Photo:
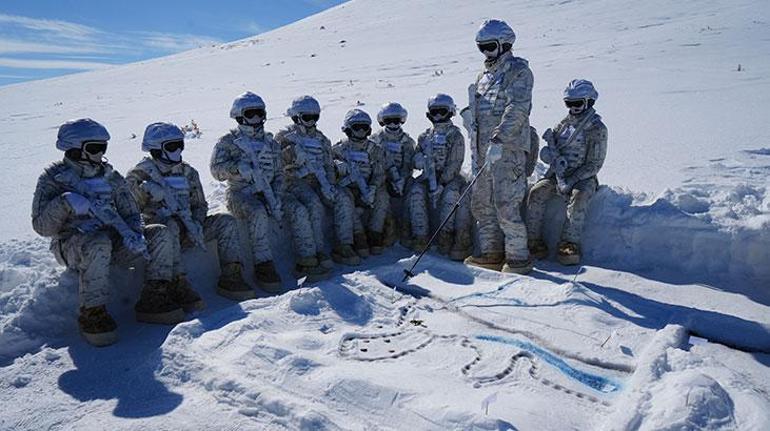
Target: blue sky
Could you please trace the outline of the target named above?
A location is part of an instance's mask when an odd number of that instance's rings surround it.
[[[0,85],[4,85],[89,70],[161,56],[202,46],[240,39],[276,28],[344,2],[344,0],[294,0],[290,1],[240,0],[205,1],[201,0],[172,1],[160,0],[48,0],[42,1],[20,0],[3,0],[0,4]]]

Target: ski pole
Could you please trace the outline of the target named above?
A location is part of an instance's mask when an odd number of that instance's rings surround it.
[[[427,251],[428,251],[441,230],[446,224],[458,208],[459,208],[460,204],[471,189],[474,184],[489,163],[489,160],[487,159],[473,178],[467,187],[460,196],[450,212],[435,231],[426,245],[421,252],[416,260],[412,265],[410,269],[404,269],[404,278],[402,279],[402,283],[407,281],[410,278],[414,276],[413,270]]]

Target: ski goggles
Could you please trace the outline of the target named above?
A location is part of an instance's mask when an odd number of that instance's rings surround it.
[[[400,117],[390,117],[388,118],[384,118],[382,121],[383,124],[388,125],[393,125],[398,124],[398,125],[402,124],[402,121]]]
[[[355,132],[359,132],[370,131],[371,129],[370,125],[363,123],[359,123],[355,124],[352,124],[349,128]]]
[[[478,49],[483,53],[484,52],[496,52],[499,46],[498,42],[493,40],[494,41],[486,41],[478,42],[477,45]]]
[[[266,116],[266,112],[264,109],[258,108],[251,108],[244,110],[242,113],[243,117],[248,118],[252,118],[256,117],[265,118]]]
[[[178,150],[183,150],[184,148],[184,141],[182,140],[169,140],[171,141],[166,141],[162,143],[162,147],[164,151],[169,152],[174,152]]]
[[[318,121],[320,117],[320,114],[301,114],[300,117],[304,122]]]
[[[429,115],[434,118],[445,117],[449,115],[450,111],[448,108],[442,107],[439,107],[435,108],[431,108],[429,111]]]
[[[101,153],[105,153],[107,148],[107,141],[86,141],[82,143],[82,150],[90,154],[95,155]]]
[[[564,100],[566,107],[571,108],[577,108],[582,107],[585,103],[586,102],[582,99],[578,100]]]

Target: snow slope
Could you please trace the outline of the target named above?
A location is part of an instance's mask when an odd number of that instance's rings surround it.
[[[0,146],[6,178],[0,185],[5,204],[0,213],[0,395],[0,429],[222,429],[648,429],[765,429],[769,427],[770,305],[770,145],[761,126],[769,119],[762,103],[770,96],[769,8],[765,1],[639,2],[599,0],[568,2],[427,0],[421,2],[356,0],[255,38],[150,61],[39,82],[0,87]],[[139,138],[146,124],[160,120],[200,124],[203,137],[189,140],[184,157],[199,169],[213,210],[223,208],[223,186],[212,181],[206,165],[215,139],[232,125],[227,115],[232,97],[247,89],[261,93],[268,103],[270,131],[289,122],[282,114],[292,97],[305,93],[317,95],[324,108],[319,126],[335,141],[344,111],[359,104],[373,114],[381,103],[397,99],[411,111],[406,130],[415,135],[428,125],[422,114],[427,96],[439,91],[451,93],[460,106],[482,62],[473,42],[474,31],[486,16],[507,19],[519,34],[514,51],[530,60],[536,79],[532,123],[542,131],[564,115],[559,92],[574,77],[592,78],[601,94],[597,107],[610,128],[610,149],[585,235],[587,266],[571,269],[544,262],[531,277],[502,276],[429,257],[417,268],[421,273],[398,293],[388,287],[411,260],[399,246],[353,271],[336,270],[334,279],[236,306],[212,294],[217,274],[213,257],[196,252],[185,255],[193,282],[210,307],[174,329],[135,324],[131,312],[141,278],[131,271],[116,270],[112,309],[120,323],[120,344],[95,351],[76,336],[77,277],[57,267],[43,239],[35,238],[28,221],[32,190],[42,166],[60,156],[53,147],[57,125],[70,118],[89,115],[106,124],[114,137],[107,157],[122,171],[140,159]],[[688,332],[710,341],[690,346]],[[287,243],[276,229],[274,244]],[[296,287],[284,276],[286,289]]]

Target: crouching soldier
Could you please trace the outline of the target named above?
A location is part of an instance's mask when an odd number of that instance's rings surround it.
[[[142,256],[147,260],[145,267],[145,280],[140,299],[135,306],[137,320],[152,323],[174,324],[183,320],[184,312],[172,293],[172,256],[173,238],[165,226],[154,224],[143,227],[139,211],[124,178],[103,160],[111,136],[102,125],[91,119],[80,119],[65,123],[59,128],[56,148],[65,152],[64,159],[49,166],[38,179],[32,207],[32,222],[34,230],[43,236],[52,238],[51,248],[58,261],[79,274],[80,314],[78,320],[80,331],[89,343],[99,346],[109,345],[116,341],[116,323],[105,308],[110,292],[110,263],[115,262],[133,262]]]
[[[354,202],[339,225],[346,235],[352,235],[356,253],[361,257],[367,257],[371,254],[381,254],[383,250],[383,229],[389,206],[389,196],[385,187],[385,151],[367,137],[371,134],[371,118],[367,113],[359,109],[352,109],[346,113],[342,129],[348,138],[341,141],[332,147],[336,172],[339,178],[338,184],[347,202]],[[365,230],[361,215],[366,219],[367,225]]]
[[[409,237],[408,217],[405,217],[406,207],[404,201],[405,192],[411,184],[413,167],[413,160],[415,149],[415,141],[401,128],[407,119],[407,111],[398,103],[393,102],[383,105],[376,118],[382,129],[372,136],[371,140],[384,150],[386,157],[387,190],[390,196],[390,204],[383,232],[383,242],[386,248],[394,244],[397,236],[401,236],[402,241]]]
[[[171,287],[172,295],[186,312],[202,309],[205,303],[192,288],[186,276],[181,260],[182,249],[191,245],[205,250],[207,241],[216,240],[221,272],[216,291],[221,295],[236,300],[255,298],[254,292],[243,279],[236,220],[229,214],[207,215],[208,207],[197,170],[181,159],[184,146],[184,133],[175,125],[168,123],[153,123],[146,128],[142,143],[142,150],[151,154],[127,173],[127,182],[139,206],[145,223],[166,225],[172,237],[173,275]]]
[[[317,257],[322,266],[330,269],[333,265],[333,260],[325,252],[324,217],[327,207],[332,208],[337,242],[333,250],[337,262],[347,265],[357,265],[361,260],[352,247],[353,239],[341,225],[353,204],[335,183],[335,172],[332,160],[331,141],[316,127],[320,116],[320,106],[316,98],[306,95],[293,100],[287,112],[293,123],[277,133],[276,138],[281,147],[289,193],[297,198],[306,209],[309,215],[317,251]]]
[[[550,166],[544,178],[534,185],[529,195],[527,221],[530,253],[539,260],[548,256],[548,250],[542,235],[544,216],[547,200],[553,196],[558,196],[567,201],[566,221],[561,232],[561,239],[558,245],[557,260],[564,265],[573,265],[579,263],[581,257],[580,240],[589,204],[598,187],[597,175],[604,162],[607,149],[607,129],[593,107],[598,95],[592,83],[586,80],[572,80],[564,91],[564,102],[569,111],[568,115],[553,129],[547,129],[542,138],[548,143],[540,152],[541,160]]]
[[[442,221],[449,215],[468,183],[460,172],[464,157],[464,139],[458,127],[453,124],[451,119],[457,111],[453,99],[445,94],[439,94],[429,99],[427,116],[433,125],[419,136],[414,161],[414,167],[422,172],[409,191],[408,200],[408,209],[414,241],[412,246],[415,251],[420,251],[425,247],[428,240],[431,219]],[[471,253],[471,219],[469,206],[466,200],[460,203],[459,207],[439,233],[437,239],[439,252],[457,261],[462,261]]]

